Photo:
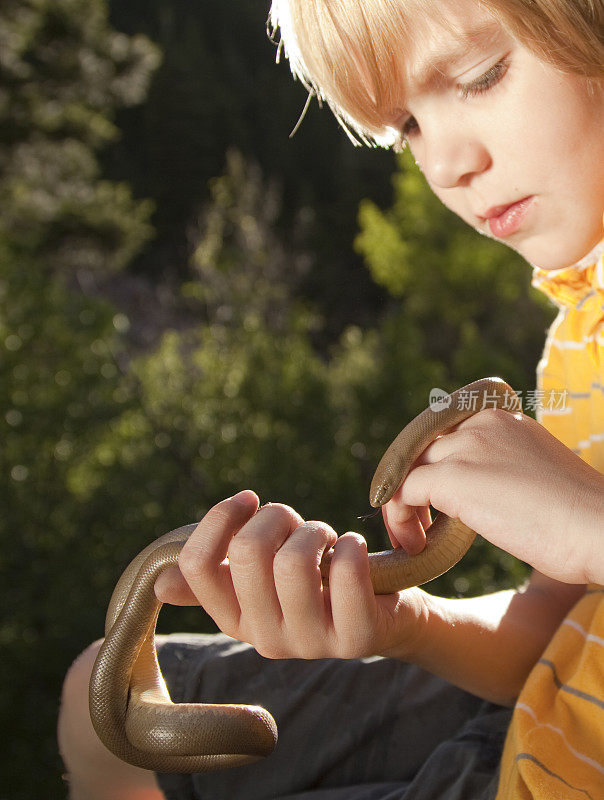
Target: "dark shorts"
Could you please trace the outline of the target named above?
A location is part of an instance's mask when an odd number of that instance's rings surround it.
[[[250,765],[208,774],[157,776],[167,800],[456,800],[492,800],[496,793],[499,763],[512,710],[489,703],[456,688],[416,666],[378,657],[359,660],[271,660],[260,657],[252,647],[223,636],[176,634],[158,642],[160,664],[174,702],[223,702],[257,704],[268,709],[278,723],[279,739],[276,749],[269,757]]]

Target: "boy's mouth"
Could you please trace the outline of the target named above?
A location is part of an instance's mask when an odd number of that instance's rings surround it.
[[[521,226],[534,200],[534,196],[529,196],[510,204],[490,208],[486,212],[477,215],[481,220],[486,220],[493,236],[500,238],[506,237],[516,232]]]

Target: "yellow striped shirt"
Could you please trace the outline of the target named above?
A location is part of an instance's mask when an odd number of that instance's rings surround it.
[[[604,587],[591,585],[566,617],[530,674],[518,698],[503,753],[497,800],[602,800],[604,796]],[[604,241],[588,257],[572,267],[554,271],[534,270],[533,285],[548,294],[560,308],[548,334],[543,355],[537,369],[537,418],[554,435],[598,470],[604,473]]]

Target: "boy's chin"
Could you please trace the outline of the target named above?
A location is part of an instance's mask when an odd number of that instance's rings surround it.
[[[546,271],[553,271],[579,264],[597,261],[604,251],[604,234],[599,238],[582,241],[561,243],[559,247],[553,247],[550,238],[545,245],[535,237],[514,242],[512,237],[508,240],[500,239],[482,231],[478,231],[491,239],[505,245],[525,259],[530,266]]]
[[[566,268],[572,266],[587,266],[598,261],[604,251],[604,239],[600,238],[585,244],[578,244],[575,248],[568,247],[566,248],[562,247],[554,253],[549,253],[537,252],[533,258],[527,254],[520,252],[531,265],[545,271],[553,271]]]
[[[476,232],[511,249],[525,259],[531,267],[536,267],[545,271],[554,271],[576,265],[582,266],[599,260],[604,252],[604,227],[599,216],[596,220],[591,220],[590,226],[580,229],[562,231],[533,233],[521,231],[507,238],[496,237],[486,228],[473,226]]]

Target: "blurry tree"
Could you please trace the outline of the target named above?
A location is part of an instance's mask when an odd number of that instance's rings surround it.
[[[0,494],[2,498],[0,579],[4,590],[0,636],[6,692],[2,692],[1,713],[11,734],[2,750],[6,765],[0,797],[61,796],[54,730],[61,678],[82,640],[99,628],[98,609],[88,601],[104,575],[102,560],[97,570],[89,571],[93,541],[86,536],[86,518],[66,483],[69,464],[86,450],[88,438],[120,411],[129,397],[119,385],[118,341],[129,322],[104,303],[67,291],[75,276],[85,288],[91,276],[102,277],[125,266],[150,236],[151,203],[135,201],[128,186],[101,179],[95,151],[118,136],[113,120],[117,106],[141,102],[159,58],[157,50],[143,36],[131,39],[110,29],[104,0],[4,0],[0,7],[0,420],[2,431]]]
[[[192,280],[183,284],[183,293],[192,300],[197,299],[203,305],[203,317],[210,322],[225,323],[232,327],[253,323],[276,333],[287,328],[292,307],[301,300],[296,298],[301,281],[313,264],[313,258],[302,249],[306,240],[306,223],[304,210],[299,213],[291,226],[286,248],[276,228],[282,214],[281,190],[275,180],[264,180],[259,166],[246,160],[238,150],[231,149],[228,153],[224,175],[210,181],[210,200],[204,207],[197,224],[190,229],[189,236],[192,242]]]
[[[248,161],[256,161],[266,176],[277,178],[282,189],[282,211],[277,227],[286,236],[301,209],[305,209],[308,246],[322,266],[306,272],[298,288],[321,315],[323,346],[336,339],[346,323],[371,324],[378,312],[385,293],[372,282],[352,244],[358,201],[366,195],[385,205],[390,199],[389,177],[394,165],[392,152],[354,148],[329,112],[313,102],[297,135],[289,138],[306,102],[306,89],[292,81],[287,61],[275,65],[276,46],[267,39],[265,26],[270,0],[131,0],[127,3],[111,0],[111,18],[121,31],[145,33],[162,48],[163,59],[144,105],[119,112],[119,123],[124,135],[103,155],[108,174],[127,178],[139,195],[153,198],[158,206],[152,220],[158,235],[130,269],[156,283],[190,279],[190,261],[184,233],[196,219],[201,203],[209,199],[208,182],[223,170],[226,150],[236,147]]]
[[[258,169],[232,151],[225,174],[212,182],[212,199],[201,215],[198,229],[192,232],[195,279],[182,286],[185,299],[193,308],[202,306],[204,322],[181,332],[168,332],[157,349],[133,361],[126,379],[137,402],[118,420],[99,432],[98,440],[83,457],[71,465],[70,486],[98,521],[91,524],[105,528],[108,543],[119,529],[131,548],[172,527],[199,518],[211,504],[249,485],[265,500],[276,499],[293,504],[304,513],[323,516],[342,526],[365,508],[363,501],[354,508],[359,496],[359,471],[351,456],[336,445],[338,418],[333,409],[328,365],[314,352],[309,338],[315,319],[294,295],[293,288],[307,264],[304,252],[287,251],[273,228],[280,209],[277,189],[263,181]]]
[[[93,599],[107,584],[107,569],[102,559],[97,559],[86,512],[69,489],[67,477],[72,462],[86,452],[97,431],[104,428],[130,399],[119,387],[120,375],[115,355],[126,320],[105,304],[69,291],[26,251],[10,247],[0,236],[0,494],[3,498],[0,519],[0,580],[3,590],[0,632],[4,691],[0,695],[0,713],[10,734],[4,742],[2,760],[6,759],[0,798],[61,797],[54,729],[62,676],[84,640],[103,623]]]
[[[36,795],[61,797],[54,728],[61,680],[73,657],[102,631],[105,606],[120,569],[141,546],[168,529],[199,518],[210,504],[248,484],[264,498],[289,502],[308,515],[319,515],[339,526],[361,511],[358,467],[345,449],[338,447],[327,364],[315,354],[309,340],[314,318],[294,298],[292,288],[305,264],[305,254],[289,256],[271,227],[279,209],[278,193],[233,152],[227,173],[213,183],[213,200],[202,215],[193,245],[198,286],[184,286],[184,300],[194,311],[203,303],[207,322],[167,334],[156,350],[133,360],[125,350],[128,319],[101,301],[70,290],[26,247],[0,233],[0,406],[2,410],[1,493],[4,500],[0,528],[0,580],[5,588],[0,635],[6,691],[0,709],[12,733],[2,755],[9,765],[1,794],[20,800]],[[179,627],[208,628],[209,622],[198,609],[187,614],[174,611]],[[36,768],[29,768],[35,751]]]
[[[153,208],[149,201],[135,201],[127,185],[101,179],[94,152],[119,136],[113,120],[117,107],[139,103],[146,94],[152,72],[159,64],[159,51],[142,35],[131,38],[110,29],[105,0],[4,0],[0,8],[0,229],[7,241],[32,251],[48,269],[65,274],[77,272],[82,280],[90,272],[110,272],[122,268],[152,234],[148,219]]]

